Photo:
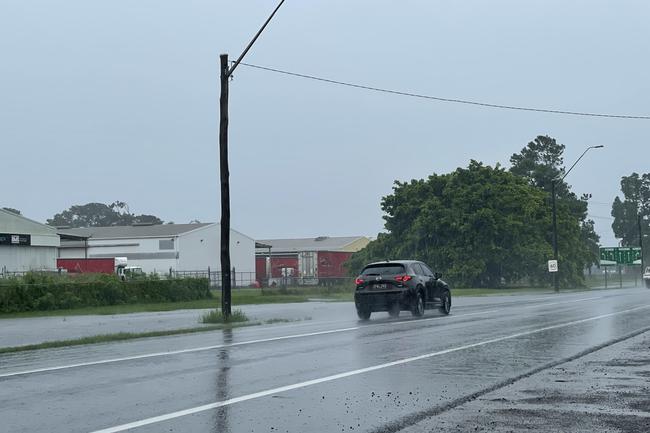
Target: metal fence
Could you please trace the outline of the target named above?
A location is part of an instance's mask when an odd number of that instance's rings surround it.
[[[178,271],[172,270],[169,275],[174,278],[207,278],[209,281],[210,287],[215,288],[220,288],[222,284],[222,273],[219,271],[212,271],[208,269],[207,270],[185,271]],[[255,272],[235,272],[231,272],[231,284],[232,288],[257,287]]]
[[[631,287],[641,287],[645,284],[642,278],[643,271],[640,266],[636,265],[630,266],[620,265],[613,265],[611,266],[602,266],[599,268],[594,268],[589,272],[585,274],[585,281],[588,287],[595,288],[608,288]]]
[[[29,273],[58,274],[65,273],[58,269],[42,269],[38,270],[20,271],[10,271],[5,267],[0,268],[0,278],[11,278],[22,277]]]
[[[287,287],[310,286],[339,286],[348,285],[353,288],[354,282],[354,277],[304,277],[286,276],[258,279],[254,272],[241,272],[235,271],[231,273],[231,284],[232,288],[264,288]],[[171,270],[169,276],[175,278],[209,278],[211,288],[221,288],[222,284],[222,275],[220,271],[203,270],[187,271],[181,271]]]

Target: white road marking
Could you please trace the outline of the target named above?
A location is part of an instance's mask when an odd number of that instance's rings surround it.
[[[576,325],[644,309],[650,308],[650,304],[621,311],[591,317],[521,332],[465,345],[389,362],[355,370],[345,372],[284,386],[274,388],[221,401],[211,403],[133,422],[95,431],[90,433],[116,433],[202,412],[221,407],[289,391],[366,373],[433,357],[469,349],[542,332]]]
[[[601,299],[607,297],[605,296],[597,296],[599,297],[582,298],[574,300],[564,301],[560,301],[554,302],[535,305],[523,306],[519,308],[525,309],[523,308],[534,308],[542,306],[561,305],[591,300]]]
[[[442,316],[424,319],[400,321],[398,322],[389,322],[352,327],[282,336],[231,343],[222,344],[170,351],[152,353],[93,361],[29,370],[0,374],[0,379],[9,377],[70,369],[75,368],[107,364],[135,360],[207,351],[218,349],[262,343],[323,335],[347,332],[362,329],[367,329],[378,326],[395,325],[414,323],[418,323],[442,318]],[[451,316],[449,318],[455,318],[495,312],[500,310],[485,310],[483,311]]]
[[[108,364],[144,359],[166,356],[170,356],[240,346],[293,339],[347,332],[381,326],[392,326],[413,323],[419,323],[434,320],[438,320],[445,316],[439,316],[423,319],[415,319],[399,321],[395,321],[329,330],[266,338],[233,343],[222,344],[170,351],[158,352],[92,361],[21,371],[0,374],[0,379],[18,376],[57,371],[66,370],[76,368]],[[555,302],[522,307],[521,308],[539,307],[549,305],[587,301],[602,298],[602,297],[593,297],[561,302]],[[457,318],[498,312],[502,309],[493,309],[491,310],[484,310],[477,312],[449,316],[449,318]]]

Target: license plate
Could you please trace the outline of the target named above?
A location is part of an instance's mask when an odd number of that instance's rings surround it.
[[[380,284],[375,284],[373,285],[373,289],[385,289],[387,288],[387,284],[383,283],[378,283]]]

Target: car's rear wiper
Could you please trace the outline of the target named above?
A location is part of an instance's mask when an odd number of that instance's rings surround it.
[[[382,274],[374,273],[369,273],[364,275],[368,276],[379,276]]]

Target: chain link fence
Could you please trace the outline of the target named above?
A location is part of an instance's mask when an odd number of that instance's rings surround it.
[[[642,277],[643,271],[639,265],[614,265],[610,266],[602,266],[599,268],[594,267],[585,274],[586,285],[591,288],[611,288],[634,287],[643,287],[645,284]]]
[[[182,271],[171,270],[168,276],[175,278],[207,278],[211,288],[221,288],[222,284],[222,273],[219,271],[212,271],[209,269],[204,270]],[[235,271],[230,273],[231,279],[231,287],[234,288],[260,287],[256,280],[255,272],[239,272]]]
[[[230,273],[231,277],[231,285],[233,289],[242,288],[275,288],[321,286],[327,286],[327,287],[347,285],[354,288],[354,277],[306,277],[284,276],[258,280],[254,272],[239,272],[235,270]],[[175,278],[208,278],[210,283],[210,287],[217,289],[221,288],[222,284],[222,273],[219,271],[206,270],[202,270],[184,271],[170,270],[169,276]]]

